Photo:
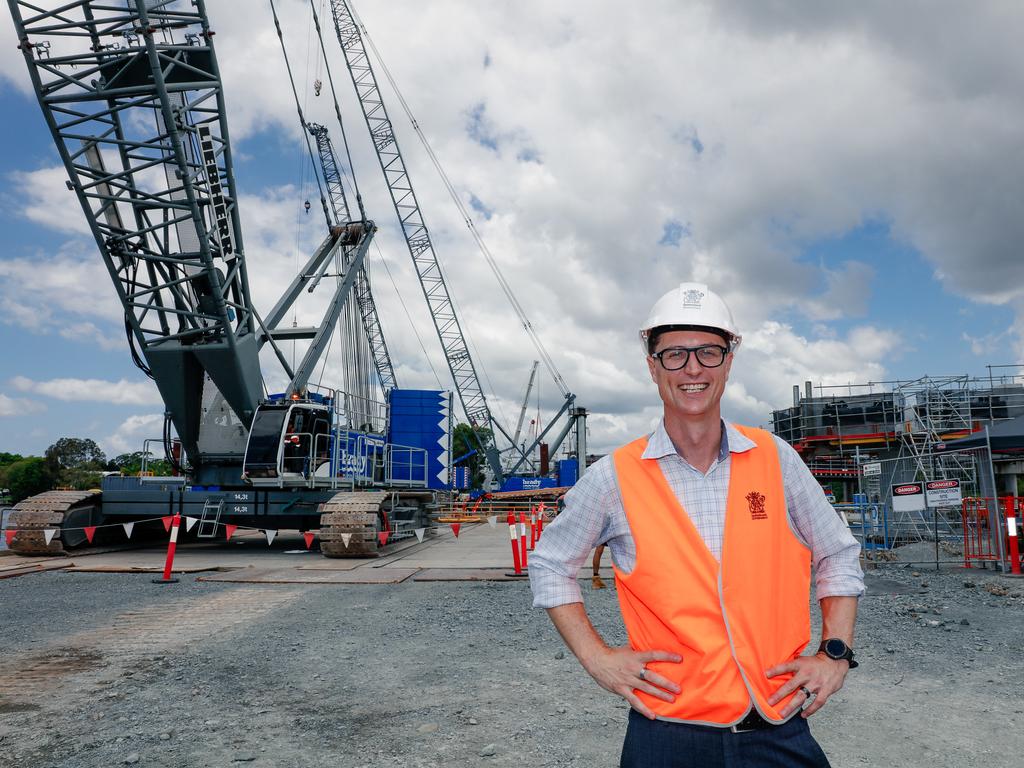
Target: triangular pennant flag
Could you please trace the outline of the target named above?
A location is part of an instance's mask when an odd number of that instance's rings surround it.
[[[45,544],[49,545],[56,534],[58,529],[43,529]]]
[[[123,523],[122,525],[126,534],[127,538],[131,538],[133,531],[134,526],[134,522],[129,522],[127,523]]]
[[[186,525],[186,532],[190,531],[193,526],[198,522],[198,518],[191,517],[186,515],[185,519]]]
[[[11,546],[14,537],[17,532],[17,529],[7,529],[5,532],[5,538],[7,546]]]
[[[351,533],[342,533],[341,536],[344,546],[348,548],[352,535]]]
[[[492,528],[496,528],[497,517],[496,515],[492,515],[487,518],[489,524]]]
[[[450,526],[453,533],[456,538],[458,538],[461,525],[460,523],[451,523]]]
[[[165,516],[161,518],[161,519],[166,531],[169,532],[171,527],[172,521],[173,520],[172,516]]]
[[[315,534],[311,532],[304,532],[303,535],[307,549],[310,549],[313,541],[315,537]]]
[[[389,535],[389,531],[381,531],[377,535],[379,542],[382,547],[386,545]]]
[[[419,543],[423,543],[426,528],[419,528],[414,531],[416,536]]]
[[[277,533],[277,530],[271,529],[266,529],[265,533],[267,540],[269,546],[272,542]]]
[[[88,542],[92,544],[96,528],[96,526],[84,526],[84,532]]]
[[[225,525],[226,540],[230,540],[238,525],[226,524]]]

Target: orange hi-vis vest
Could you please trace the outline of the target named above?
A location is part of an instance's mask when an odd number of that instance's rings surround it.
[[[766,700],[792,676],[765,677],[765,669],[798,657],[810,640],[809,598],[811,553],[789,528],[779,458],[772,436],[760,428],[736,427],[757,445],[748,451],[732,453],[720,564],[712,555],[654,459],[641,459],[648,440],[644,437],[614,451],[614,462],[623,504],[636,549],[636,566],[627,574],[615,569],[618,596],[631,647],[636,650],[663,650],[682,654],[682,663],[652,662],[646,666],[679,684],[681,692],[671,704],[640,691],[637,696],[661,719],[724,726],[740,722],[753,706],[767,721],[782,722],[781,712],[791,696],[772,706]]]

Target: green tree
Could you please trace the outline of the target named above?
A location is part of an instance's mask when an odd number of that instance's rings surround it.
[[[92,470],[97,471],[103,469],[106,462],[106,456],[94,440],[86,438],[63,437],[46,449],[45,457],[52,470],[58,471],[68,469]]]
[[[484,479],[484,469],[486,465],[486,458],[483,446],[491,440],[491,433],[489,429],[479,427],[475,429],[466,423],[458,423],[454,429],[452,443],[454,460],[474,450],[477,452],[461,463],[469,466],[470,487],[475,489],[483,487]]]
[[[137,475],[142,469],[145,454],[141,450],[136,452],[121,454],[109,461],[106,468],[110,471],[117,471],[127,475]],[[150,452],[146,465],[146,470],[156,475],[171,475],[172,471],[169,463],[165,460],[156,458]]]
[[[15,454],[4,452],[0,452],[0,468],[7,466],[21,460],[26,457],[19,454]]]
[[[0,484],[10,489],[10,503],[15,504],[28,497],[52,489],[54,482],[54,477],[45,459],[38,457],[31,457],[15,462],[4,468]]]

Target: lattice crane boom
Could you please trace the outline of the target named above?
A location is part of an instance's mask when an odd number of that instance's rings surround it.
[[[397,215],[453,379],[455,388],[467,418],[472,426],[486,428],[490,437],[485,449],[489,465],[499,481],[503,475],[500,458],[493,442],[494,428],[498,426],[492,416],[450,295],[401,152],[357,23],[345,0],[331,0],[331,9],[336,33]]]
[[[251,420],[263,391],[242,238],[222,85],[203,0],[187,5],[130,0],[121,4],[81,0],[48,11],[23,0],[8,0],[23,54],[42,111],[125,312],[126,326],[146,361],[136,359],[154,379],[188,455],[197,457],[205,375],[209,377],[245,427]]]
[[[380,322],[373,296],[368,272],[364,265],[359,268],[353,288],[353,296],[360,314],[381,387],[384,392],[397,386],[393,365]],[[307,128],[315,141],[335,226],[346,224],[351,220],[351,213],[345,193],[341,172],[327,128],[315,123],[310,123]]]

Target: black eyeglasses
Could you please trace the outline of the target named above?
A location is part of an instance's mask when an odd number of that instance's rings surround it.
[[[682,369],[687,365],[692,352],[701,366],[707,368],[715,368],[722,365],[729,350],[726,346],[710,344],[691,348],[685,347],[670,347],[651,354],[651,356],[659,361],[664,369],[671,371]]]

